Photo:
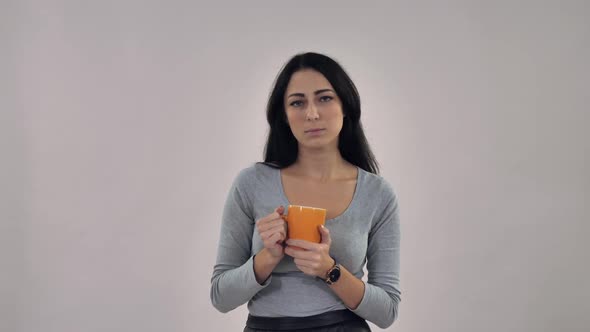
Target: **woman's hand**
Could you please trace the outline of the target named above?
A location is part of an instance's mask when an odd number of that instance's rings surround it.
[[[260,219],[256,224],[257,230],[264,244],[264,246],[274,258],[282,258],[284,255],[284,250],[283,243],[286,239],[287,229],[286,223],[281,216],[284,211],[284,206],[280,206],[274,210],[274,212]]]
[[[294,258],[294,262],[299,269],[307,275],[319,277],[323,279],[326,278],[327,272],[335,263],[334,259],[330,257],[329,252],[331,244],[331,238],[328,229],[321,225],[319,229],[321,236],[321,242],[320,244],[298,239],[290,239],[286,241],[287,245],[284,253]],[[302,250],[293,248],[292,246],[294,246],[304,249]]]

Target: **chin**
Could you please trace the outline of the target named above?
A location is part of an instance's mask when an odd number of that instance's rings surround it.
[[[337,140],[335,143],[333,140],[321,139],[315,139],[317,140],[313,140],[305,142],[301,145],[306,148],[313,149],[324,149],[334,147],[338,148]]]

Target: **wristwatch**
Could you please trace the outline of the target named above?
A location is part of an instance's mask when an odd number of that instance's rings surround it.
[[[340,277],[341,273],[340,268],[340,264],[338,264],[335,259],[334,261],[334,265],[328,271],[326,275],[326,279],[324,281],[329,285],[333,284],[333,283],[337,282]]]

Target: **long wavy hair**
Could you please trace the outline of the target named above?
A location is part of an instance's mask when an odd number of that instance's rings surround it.
[[[339,134],[338,149],[345,160],[369,172],[379,174],[378,164],[370,148],[364,133],[360,119],[361,113],[360,97],[354,84],[346,72],[336,61],[325,55],[309,52],[295,55],[283,66],[276,79],[268,100],[267,109],[267,118],[270,128],[264,151],[264,164],[279,168],[286,168],[295,162],[298,156],[298,143],[287,123],[287,118],[284,105],[285,92],[292,76],[295,72],[305,69],[311,69],[320,73],[330,82],[341,101],[344,116],[343,121],[343,126]]]

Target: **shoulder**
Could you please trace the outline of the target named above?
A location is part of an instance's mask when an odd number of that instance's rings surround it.
[[[362,172],[361,177],[365,193],[368,193],[369,196],[376,196],[380,197],[382,202],[386,203],[393,200],[396,200],[396,195],[394,187],[389,181],[380,175],[368,172],[364,170],[359,168],[359,172]]]
[[[374,174],[369,172],[365,172],[365,182],[364,180],[365,188],[364,192],[368,194],[364,197],[367,201],[365,206],[369,206],[374,213],[371,223],[372,224],[371,228],[373,233],[383,229],[384,225],[389,225],[389,227],[399,222],[399,205],[396,193],[394,187],[387,179],[382,176]]]
[[[240,170],[237,175],[234,181],[235,186],[241,189],[251,188],[261,183],[271,180],[273,175],[275,175],[278,169],[267,165],[262,163],[257,162],[250,165]]]

